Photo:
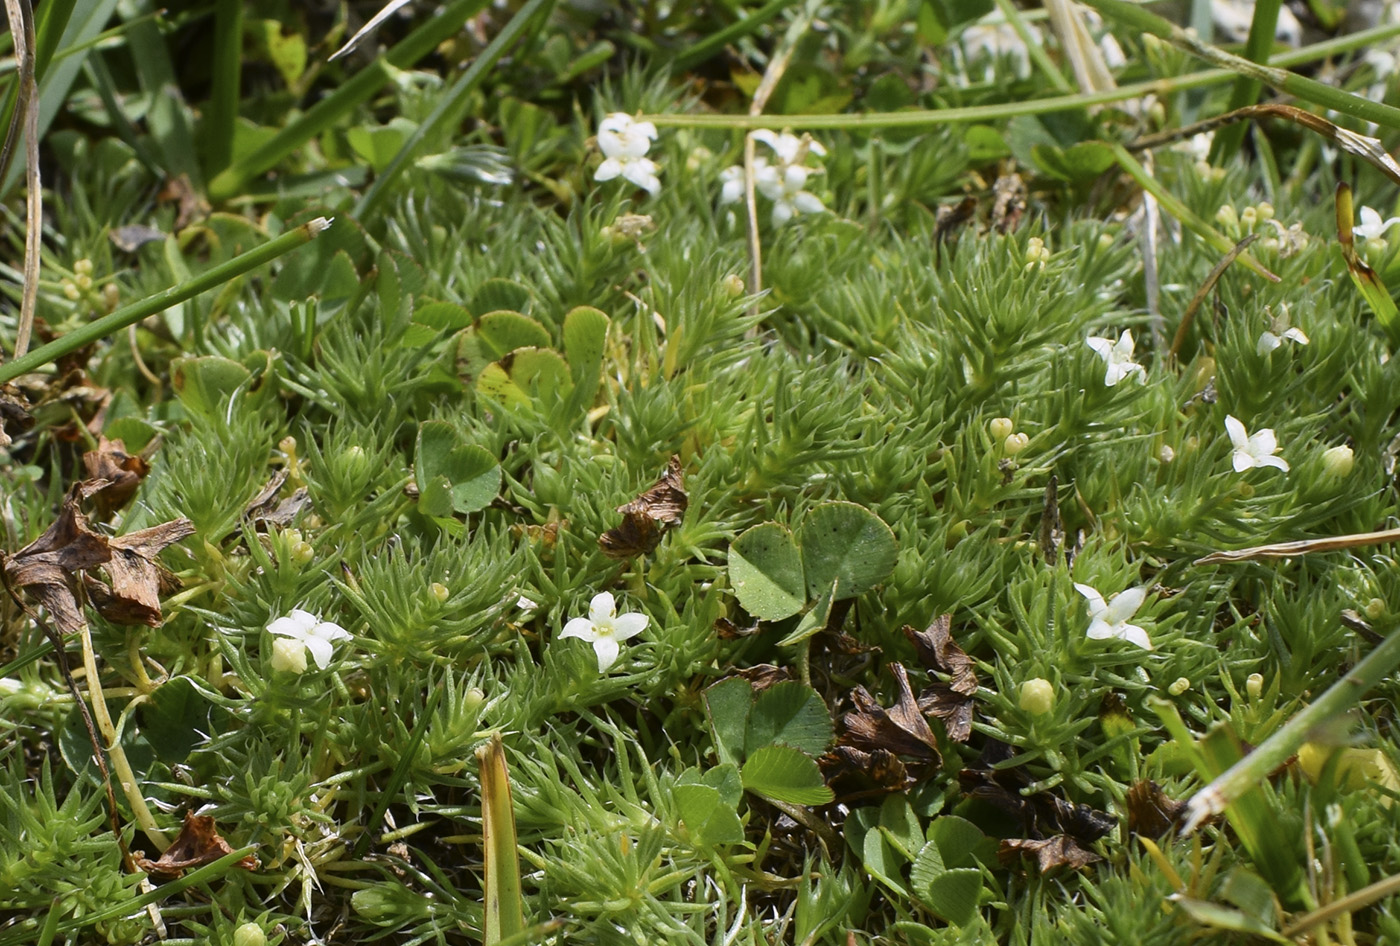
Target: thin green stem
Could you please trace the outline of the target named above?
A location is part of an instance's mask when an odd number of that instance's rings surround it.
[[[771,0],[768,4],[746,17],[710,35],[675,57],[672,66],[672,72],[682,72],[706,60],[725,46],[753,32],[793,4],[796,0]]]
[[[1063,93],[1071,93],[1073,87],[1051,60],[1038,39],[1031,34],[1021,13],[1010,0],[996,0],[998,8],[1024,45],[1030,57],[1039,68],[1056,91]]]
[[[0,366],[0,383],[10,381],[19,376],[37,369],[58,358],[206,291],[226,283],[310,241],[330,225],[329,219],[318,217],[261,246],[217,266],[177,286],[170,288],[79,328],[25,355]]]
[[[981,106],[862,114],[797,114],[778,116],[721,115],[715,114],[652,114],[639,117],[658,126],[752,130],[760,128],[785,128],[796,130],[844,129],[848,130],[899,127],[928,127],[946,124],[985,122],[1025,115],[1066,111],[1137,98],[1152,94],[1160,97],[1181,91],[1213,85],[1233,78],[1238,70],[1222,68],[1203,71],[1184,76],[1147,81],[1090,94],[1067,95]],[[1281,66],[1298,65],[1362,47],[1400,34],[1400,23],[1382,26],[1273,57],[1271,64]],[[1400,112],[1386,107],[1388,112]]]
[[[1346,675],[1331,686],[1322,696],[1299,712],[1254,750],[1190,799],[1187,807],[1183,833],[1193,832],[1206,818],[1219,814],[1297,752],[1317,726],[1354,706],[1370,689],[1400,666],[1400,631],[1394,631]]]
[[[235,126],[238,114],[241,86],[243,0],[218,0],[215,16],[215,47],[212,59],[212,89],[205,115],[204,133],[206,171],[216,174],[227,166],[232,157]]]

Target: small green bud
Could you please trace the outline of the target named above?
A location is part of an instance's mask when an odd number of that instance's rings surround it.
[[[1008,456],[1014,456],[1025,450],[1029,444],[1029,437],[1024,433],[1013,433],[1004,440],[1003,445],[1003,451]]]
[[[1323,469],[1327,475],[1339,479],[1345,478],[1351,473],[1354,466],[1354,452],[1349,446],[1339,445],[1328,449],[1323,453],[1322,458]]]
[[[1255,207],[1251,206],[1246,208],[1239,214],[1239,221],[1242,227],[1246,230],[1252,230],[1258,220],[1258,215]]]
[[[1364,608],[1364,613],[1368,619],[1375,620],[1383,616],[1387,610],[1385,601],[1378,597],[1374,597],[1367,602]]]
[[[997,417],[990,421],[989,426],[989,431],[994,441],[999,442],[1004,442],[1014,431],[1014,423],[1010,417]]]
[[[251,921],[238,926],[233,935],[233,946],[266,946],[266,936],[260,925]]]
[[[1191,681],[1185,677],[1178,677],[1168,688],[1168,692],[1173,696],[1179,696],[1187,691],[1191,685]]]
[[[736,274],[731,273],[725,276],[722,282],[722,286],[726,294],[732,298],[737,298],[743,295],[746,291],[746,287],[743,278]]]
[[[1033,715],[1043,715],[1050,712],[1053,708],[1055,700],[1055,691],[1053,685],[1047,680],[1043,678],[1033,678],[1022,683],[1020,690],[1020,696],[1019,705],[1022,710]]]
[[[1227,204],[1220,207],[1215,216],[1216,222],[1228,230],[1233,231],[1237,231],[1240,223],[1240,218],[1233,206]]]
[[[120,290],[117,284],[113,282],[108,282],[103,286],[102,291],[103,304],[109,312],[116,309],[120,302]]]
[[[1261,673],[1256,672],[1249,675],[1246,681],[1246,692],[1250,700],[1257,701],[1260,697],[1263,691],[1264,679]]]
[[[71,301],[78,301],[81,297],[81,292],[78,287],[70,280],[64,279],[62,282],[62,292],[67,299]]]
[[[1266,221],[1272,219],[1275,215],[1275,208],[1267,201],[1259,203],[1256,207],[1257,216],[1260,221]]]
[[[93,264],[91,260],[87,258],[82,258],[74,262],[74,272],[80,276],[90,276],[93,271]]]
[[[429,588],[430,593],[435,600],[439,603],[444,603],[450,598],[450,589],[445,585],[439,582],[433,582]]]

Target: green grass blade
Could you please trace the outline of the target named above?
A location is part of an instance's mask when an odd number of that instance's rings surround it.
[[[386,56],[344,82],[341,87],[318,102],[261,147],[231,164],[212,179],[208,191],[209,198],[216,201],[226,200],[238,194],[248,180],[270,169],[314,137],[335,124],[378,92],[390,80],[390,72],[386,65],[401,69],[409,68],[456,32],[466,20],[486,6],[486,0],[457,0],[453,4],[405,37]]]
[[[205,168],[210,173],[217,173],[227,167],[232,156],[234,133],[240,99],[241,83],[243,2],[239,0],[219,0],[215,15],[215,46],[212,65],[212,91],[205,112],[201,135],[205,146],[204,156]]]
[[[772,0],[767,4],[746,17],[708,36],[675,57],[671,67],[673,73],[682,72],[708,59],[725,46],[746,36],[773,19],[785,9],[793,4],[794,0]]]
[[[204,176],[197,160],[191,112],[179,90],[179,83],[164,35],[156,21],[147,19],[131,26],[127,36],[132,58],[141,88],[150,98],[150,106],[145,117],[145,124],[159,151],[163,173],[172,178],[185,175],[198,192],[203,190]],[[149,12],[149,4],[142,4],[137,13]]]
[[[42,79],[57,49],[65,29],[70,21],[76,4],[76,0],[50,0],[40,6],[36,28],[37,39],[35,54],[36,75]]]
[[[4,383],[44,365],[64,355],[201,293],[221,285],[292,250],[316,237],[331,224],[326,218],[316,218],[259,247],[242,254],[183,283],[125,307],[71,332],[21,357],[0,365],[0,383]]]
[[[482,798],[483,840],[485,860],[483,946],[499,946],[502,942],[523,932],[525,928],[518,856],[515,818],[503,745],[499,734],[494,734],[490,742],[478,752]]]
[[[38,132],[41,139],[54,118],[64,108],[73,82],[86,56],[65,56],[44,73],[39,82],[39,119]],[[109,20],[118,0],[95,0],[82,8],[80,15],[69,20],[58,42],[59,49],[64,50],[87,42],[99,34]],[[21,175],[22,166],[16,165],[10,168],[0,183],[0,197],[9,194]]]
[[[418,127],[360,200],[353,212],[355,217],[363,222],[374,213],[387,198],[399,176],[418,154],[430,137],[448,124],[448,119],[457,117],[466,98],[481,82],[504,54],[528,29],[537,29],[544,23],[554,0],[529,0],[514,16],[442,97],[427,119]]]
[[[1244,53],[1245,58],[1256,63],[1267,64],[1272,50],[1281,0],[1257,0]],[[1209,159],[1218,164],[1231,158],[1237,151],[1243,139],[1246,129],[1244,125],[1232,125],[1221,130],[1215,137]],[[1235,81],[1227,111],[1231,111],[1256,103],[1263,85],[1256,79],[1241,77]]]

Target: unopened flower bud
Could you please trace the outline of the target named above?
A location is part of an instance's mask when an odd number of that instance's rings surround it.
[[[62,283],[62,291],[65,297],[71,301],[78,301],[81,297],[81,292],[77,286],[72,281],[65,279]]]
[[[236,928],[233,934],[233,946],[266,946],[266,935],[260,926],[254,922],[247,922]]]
[[[1047,680],[1043,678],[1033,678],[1021,684],[1019,705],[1022,710],[1033,715],[1043,715],[1050,712],[1053,708],[1055,697],[1055,691],[1053,685]]]
[[[1347,477],[1352,471],[1354,464],[1354,454],[1352,449],[1344,444],[1327,449],[1322,456],[1322,463],[1325,473],[1330,476],[1339,479]]]
[[[1216,222],[1227,229],[1233,231],[1238,229],[1240,222],[1239,216],[1232,205],[1225,204],[1220,207],[1215,216]]]
[[[103,285],[102,292],[103,303],[107,310],[111,311],[116,309],[120,302],[120,290],[116,283],[110,282]]]
[[[722,287],[727,295],[733,298],[737,298],[745,293],[746,287],[743,278],[736,274],[731,273],[725,276],[722,281]]]
[[[287,637],[275,637],[272,642],[271,666],[274,671],[281,671],[299,674],[303,673],[307,667],[306,647],[303,641]]]
[[[1368,619],[1375,620],[1384,615],[1386,611],[1386,604],[1384,600],[1378,597],[1374,597],[1367,602],[1364,608],[1364,613]]]
[[[430,593],[435,600],[439,603],[444,603],[450,598],[450,589],[445,585],[439,582],[433,582],[429,588]]]
[[[1264,679],[1261,673],[1256,672],[1250,674],[1246,680],[1246,693],[1250,700],[1257,701],[1260,697],[1263,691]]]
[[[1159,462],[1165,465],[1173,462],[1176,456],[1175,450],[1169,445],[1164,444],[1159,448],[1157,456]]]
[[[93,271],[93,264],[91,260],[87,258],[82,258],[74,262],[74,272],[80,276],[90,276]]]
[[[997,417],[989,422],[989,431],[994,441],[1003,442],[1014,432],[1014,423],[1011,418],[1005,417]]]
[[[1107,232],[1100,233],[1097,243],[1100,250],[1106,250],[1112,247],[1116,241],[1113,235]]]
[[[1191,684],[1190,680],[1185,677],[1178,677],[1168,688],[1168,692],[1173,696],[1179,696],[1184,693],[1190,688]]]
[[[1239,221],[1242,227],[1246,230],[1251,230],[1255,225],[1258,219],[1257,211],[1255,207],[1250,206],[1245,208],[1239,215]]]
[[[1256,207],[1257,216],[1260,221],[1266,221],[1272,219],[1275,215],[1275,211],[1272,205],[1266,201],[1259,203]]]
[[[1026,449],[1029,444],[1029,437],[1024,433],[1014,433],[1005,438],[1003,445],[1003,451],[1008,456],[1014,456]]]
[[[91,289],[93,284],[92,277],[85,273],[79,273],[74,280],[79,289],[85,292]]]

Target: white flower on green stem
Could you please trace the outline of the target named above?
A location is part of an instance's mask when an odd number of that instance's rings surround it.
[[[595,173],[595,181],[607,181],[620,176],[654,195],[659,192],[661,184],[657,175],[659,169],[655,162],[646,157],[651,141],[658,137],[654,123],[637,121],[625,113],[611,113],[600,123],[597,136],[598,145],[605,159]]]
[[[805,189],[807,179],[812,170],[802,165],[768,166],[755,174],[755,187],[766,197],[773,202],[772,222],[775,227],[781,226],[800,213],[822,213],[825,209],[820,199]]]
[[[618,616],[614,596],[608,592],[601,592],[591,599],[588,617],[574,618],[567,622],[558,639],[578,638],[592,644],[597,655],[599,672],[604,674],[616,661],[620,653],[620,643],[638,635],[647,627],[649,620],[647,615],[639,613],[625,613]]]
[[[1103,359],[1106,367],[1104,384],[1109,387],[1114,386],[1129,375],[1136,373],[1140,379],[1145,378],[1145,369],[1133,361],[1134,343],[1130,331],[1124,330],[1117,342],[1104,337],[1088,337],[1085,342]]]
[[[336,623],[321,620],[315,615],[300,609],[293,609],[289,615],[275,620],[266,628],[274,637],[271,661],[273,669],[302,673],[306,667],[306,651],[310,652],[317,666],[324,670],[333,655],[334,641],[351,639],[351,635]]]
[[[828,153],[820,143],[807,136],[800,137],[786,132],[776,134],[768,129],[759,129],[752,133],[753,140],[766,144],[775,152],[780,164],[787,165],[803,165],[808,152],[823,157]]]
[[[1275,455],[1278,450],[1277,440],[1273,429],[1267,428],[1250,435],[1242,422],[1228,414],[1225,419],[1225,425],[1234,449],[1233,454],[1233,467],[1236,472],[1243,472],[1249,469],[1262,466],[1274,467],[1286,472],[1290,465],[1282,458]]]
[[[1145,601],[1146,589],[1142,587],[1128,589],[1115,595],[1107,602],[1097,590],[1086,584],[1074,583],[1076,590],[1086,598],[1090,624],[1086,633],[1090,639],[1122,639],[1148,650],[1153,648],[1145,629],[1128,622]]]

